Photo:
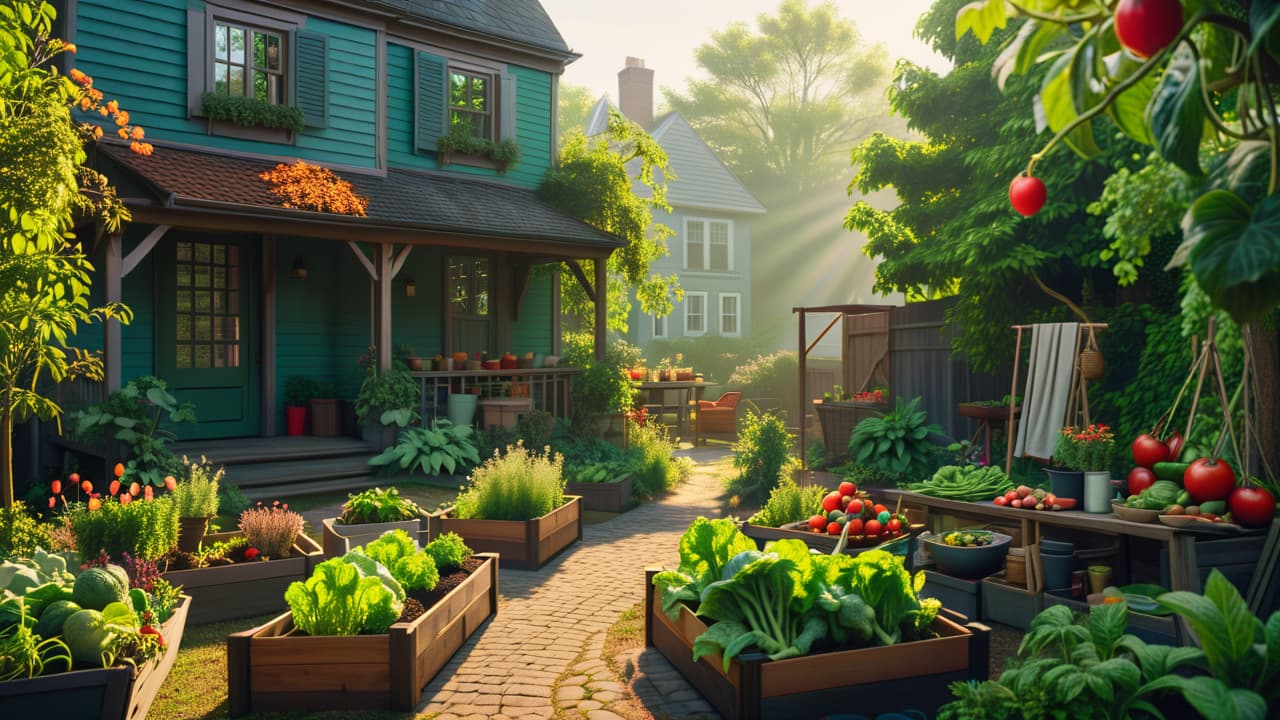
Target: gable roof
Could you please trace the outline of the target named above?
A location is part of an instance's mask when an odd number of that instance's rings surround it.
[[[717,156],[678,112],[671,112],[660,120],[649,133],[667,153],[670,169],[676,177],[667,186],[667,200],[673,207],[749,214],[764,214],[766,209]],[[589,113],[585,131],[588,136],[599,134],[607,129],[609,112],[613,107],[606,97],[601,97]]]
[[[566,248],[612,249],[624,245],[620,239],[564,214],[539,201],[531,190],[448,172],[389,170],[385,176],[356,173],[341,174],[359,194],[369,199],[366,218],[285,208],[260,175],[280,164],[275,160],[232,156],[156,145],[153,156],[143,157],[120,145],[103,143],[98,146],[118,166],[163,198],[167,208],[217,209],[226,213],[251,214],[303,221],[319,221],[369,227],[393,227],[399,230],[455,235],[461,238],[497,238],[532,241]]]
[[[571,52],[565,41],[538,0],[381,0],[375,4],[385,5],[416,16],[452,26],[567,54]]]

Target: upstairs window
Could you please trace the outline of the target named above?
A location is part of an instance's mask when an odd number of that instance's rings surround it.
[[[491,75],[450,67],[449,72],[449,120],[450,128],[463,128],[476,138],[493,139],[493,100],[492,93],[494,85]]]
[[[733,270],[733,259],[732,225],[731,221],[690,218],[685,220],[685,269],[697,271],[729,272]]]
[[[653,323],[652,326],[652,338],[667,338],[667,316],[652,316]]]
[[[213,92],[225,95],[250,97],[272,104],[286,103],[285,80],[285,46],[283,36],[279,33],[219,20],[215,20],[212,61],[214,85]]]
[[[706,333],[706,314],[707,292],[690,292],[685,293],[685,307],[686,313],[685,336],[699,336]]]
[[[723,293],[719,295],[720,309],[720,336],[736,337],[741,335],[740,316],[741,293]]]

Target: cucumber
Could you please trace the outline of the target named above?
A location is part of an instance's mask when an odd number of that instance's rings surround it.
[[[1155,464],[1152,469],[1158,480],[1168,480],[1182,485],[1184,474],[1191,463],[1177,462],[1161,462]]]
[[[1223,515],[1227,509],[1226,501],[1218,500],[1201,503],[1200,508],[1201,514],[1206,514]]]
[[[1184,489],[1178,495],[1176,502],[1176,504],[1180,505],[1185,507],[1190,504],[1192,500],[1189,492]]]

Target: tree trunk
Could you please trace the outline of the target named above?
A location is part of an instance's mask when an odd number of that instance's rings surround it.
[[[13,418],[11,412],[5,411],[0,416],[0,507],[7,509],[12,507],[14,503],[13,462],[12,447]]]
[[[1269,327],[1267,322],[1253,322],[1251,329],[1251,344],[1255,366],[1254,370],[1257,386],[1256,408],[1255,412],[1258,449],[1274,473],[1280,474],[1280,329],[1280,325]],[[1253,474],[1263,478],[1265,470],[1256,467]]]

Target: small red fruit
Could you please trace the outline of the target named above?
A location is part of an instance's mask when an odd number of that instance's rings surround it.
[[[51,490],[54,495],[58,495],[62,493],[62,481],[59,479],[54,479],[51,484]]]
[[[855,500],[857,499],[851,501],[846,509],[846,513],[851,516],[860,516],[863,512],[863,504],[861,500]]]
[[[1010,203],[1017,212],[1024,216],[1030,217],[1038,213],[1047,200],[1047,190],[1043,181],[1038,178],[1019,174],[1012,182],[1009,189],[1009,195]]]
[[[254,560],[259,556],[260,552],[257,548],[250,547],[245,549],[244,553],[244,557],[246,561],[250,561]]]
[[[1000,506],[1007,506],[1010,501],[1003,495],[999,496],[996,496],[993,501],[995,505]]]
[[[1166,441],[1169,451],[1169,457],[1171,462],[1177,462],[1181,454],[1184,443],[1184,438],[1180,432],[1174,432]]]
[[[161,648],[165,647],[165,641],[161,633],[155,628],[151,626],[144,626],[139,629],[139,633],[143,635],[153,635]]]
[[[826,522],[825,516],[815,514],[809,519],[808,523],[811,529],[820,531],[825,528]]]
[[[849,533],[851,536],[863,534],[864,527],[863,526],[863,520],[859,518],[853,518],[848,521]]]
[[[1023,503],[1021,498],[1013,500],[1009,502],[1009,507],[1019,508],[1023,508]]]
[[[901,530],[902,522],[897,518],[895,517],[890,519],[887,525],[888,529],[892,532],[897,532]]]
[[[841,497],[838,493],[832,492],[825,496],[822,501],[821,505],[824,511],[830,512],[839,508]]]
[[[1231,514],[1237,523],[1244,527],[1252,528],[1265,527],[1269,525],[1275,514],[1275,498],[1265,489],[1253,486],[1236,488],[1232,491],[1228,499],[1228,506]]]
[[[827,533],[830,535],[838,535],[842,532],[842,527],[839,523],[835,522],[830,522],[827,527]]]
[[[857,489],[854,483],[847,481],[845,481],[840,483],[838,490],[842,496],[852,496],[856,495]]]
[[[1149,468],[1160,462],[1166,462],[1169,458],[1169,446],[1147,432],[1135,438],[1131,448],[1135,463],[1140,466]]]
[[[1196,503],[1201,504],[1210,501],[1227,499],[1235,486],[1235,473],[1227,462],[1221,459],[1199,458],[1188,467],[1184,474],[1184,487]]]
[[[883,528],[879,520],[875,519],[872,519],[865,522],[863,528],[865,534],[869,536],[874,536],[879,535]]]
[[[1125,47],[1139,57],[1146,58],[1159,53],[1169,45],[1183,28],[1183,9],[1179,0],[1121,0],[1116,8],[1114,16],[1115,31],[1118,39]]]
[[[1129,496],[1137,495],[1143,490],[1153,485],[1157,478],[1151,469],[1144,467],[1135,467],[1129,474],[1127,480],[1127,487]]]

